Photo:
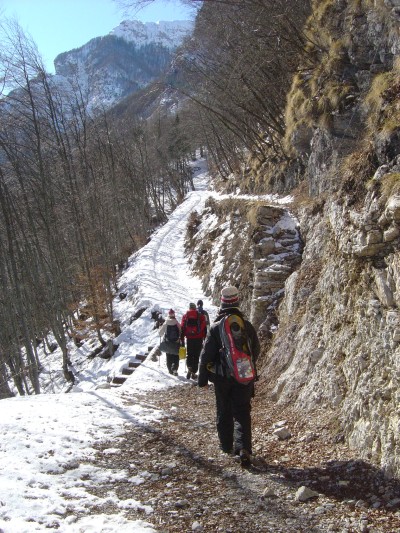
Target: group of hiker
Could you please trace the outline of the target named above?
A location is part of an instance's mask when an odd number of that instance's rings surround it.
[[[186,338],[186,347],[187,379],[192,379],[196,381],[200,354],[210,324],[208,312],[203,307],[203,301],[198,299],[197,308],[195,303],[190,303],[188,311],[184,314],[180,323],[177,319],[174,310],[170,309],[167,317],[159,332],[160,337],[164,339],[165,347],[167,368],[170,374],[178,375],[179,361],[179,347],[184,347]]]
[[[221,452],[239,456],[242,466],[249,467],[251,463],[252,447],[251,422],[251,401],[254,394],[254,383],[257,378],[255,365],[260,352],[260,344],[254,327],[243,315],[239,308],[239,293],[236,287],[230,286],[222,289],[220,307],[214,322],[210,324],[209,314],[204,310],[202,300],[191,304],[179,324],[173,309],[169,310],[167,319],[159,331],[160,337],[164,339],[168,372],[178,376],[179,358],[179,350],[186,346],[187,379],[196,380],[199,388],[207,387],[209,382],[213,383],[216,402],[216,423]]]

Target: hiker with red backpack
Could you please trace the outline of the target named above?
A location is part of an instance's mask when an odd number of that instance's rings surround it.
[[[239,299],[237,287],[230,286],[221,290],[221,305],[215,321],[211,326],[210,330],[201,353],[198,382],[198,387],[206,387],[209,381],[213,382],[216,401],[216,424],[221,450],[226,453],[233,453],[240,456],[241,466],[248,467],[251,463],[252,445],[251,422],[251,400],[254,395],[254,382],[256,378],[255,364],[260,352],[260,346],[257,334],[251,323],[245,319],[239,308]]]
[[[204,315],[198,312],[195,303],[190,303],[188,311],[183,315],[181,323],[181,344],[183,347],[186,339],[187,365],[188,371],[186,375],[187,379],[197,379],[197,373],[200,354],[207,331],[206,320]]]
[[[171,308],[168,313],[168,316],[159,331],[159,335],[162,340],[159,349],[166,352],[166,362],[169,373],[176,376],[178,375],[179,361],[179,352],[181,333],[181,327],[175,316],[175,311]]]

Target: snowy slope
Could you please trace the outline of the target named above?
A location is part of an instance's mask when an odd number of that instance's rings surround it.
[[[137,20],[125,20],[110,32],[110,35],[122,38],[128,42],[132,42],[140,46],[153,42],[168,48],[175,48],[182,44],[185,37],[190,34],[194,26],[194,22],[190,21],[171,21],[149,22],[144,23]]]
[[[73,372],[78,375],[79,382],[73,390],[91,390],[100,382],[105,383],[108,376],[118,373],[136,353],[146,353],[148,346],[155,346],[158,341],[158,332],[154,328],[154,322],[151,318],[151,311],[160,311],[165,317],[170,308],[174,308],[178,321],[187,310],[190,302],[196,302],[201,298],[211,317],[216,313],[216,309],[202,292],[200,279],[190,273],[187,257],[184,253],[184,241],[188,217],[193,210],[201,211],[207,197],[211,194],[207,189],[208,178],[205,159],[195,162],[199,170],[194,180],[196,190],[189,193],[184,202],[171,214],[167,223],[154,233],[149,243],[130,258],[128,267],[121,277],[118,284],[119,293],[124,293],[128,296],[124,300],[116,299],[114,304],[115,318],[121,322],[122,334],[113,341],[120,346],[112,360],[105,364],[95,360],[94,366],[101,364],[101,368],[91,367],[77,373],[77,368]],[[147,308],[140,318],[130,323],[133,314],[143,308]],[[93,381],[94,372],[98,376],[97,381]]]
[[[79,87],[82,93],[86,95],[88,109],[94,112],[108,108],[117,103],[125,97],[147,86],[161,76],[172,60],[175,49],[181,44],[186,36],[191,33],[194,25],[193,21],[174,21],[154,23],[143,23],[139,21],[124,21],[107,35],[97,37],[80,47],[60,54],[54,60],[56,74],[54,81],[62,86]]]

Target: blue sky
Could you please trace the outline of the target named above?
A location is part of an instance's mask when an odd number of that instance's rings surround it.
[[[118,7],[117,3],[112,0],[0,0],[0,19],[16,17],[22,28],[28,32],[36,43],[48,70],[54,72],[53,61],[58,54],[81,46],[94,37],[106,35],[123,20],[128,18],[137,19],[146,22],[164,20],[182,20],[191,18],[189,11],[181,6],[179,1],[157,1],[145,9],[129,15]]]

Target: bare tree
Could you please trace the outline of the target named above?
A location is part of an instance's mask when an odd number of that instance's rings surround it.
[[[297,69],[306,39],[303,33],[303,25],[310,12],[310,2],[301,0],[207,0],[203,2],[187,0],[180,3],[197,10],[196,24],[193,36],[186,42],[174,65],[174,71],[168,78],[169,86],[189,98],[197,109],[192,115],[203,132],[203,143],[207,143],[208,151],[223,176],[237,170],[242,164],[244,150],[250,151],[263,161],[271,155],[286,158],[282,140],[285,130],[284,112],[287,94],[293,74]],[[138,10],[153,3],[149,0],[118,0],[125,9]]]

